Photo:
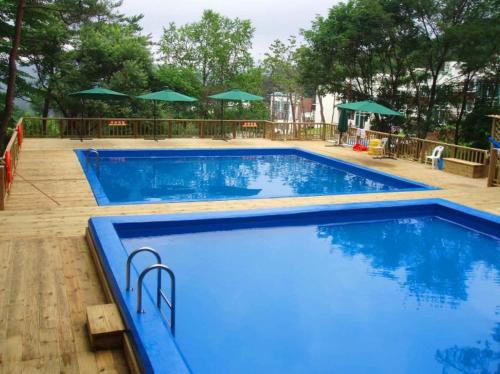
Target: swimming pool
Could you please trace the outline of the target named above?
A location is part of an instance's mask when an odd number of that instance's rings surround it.
[[[241,199],[328,195],[421,190],[434,188],[423,184],[336,159],[294,148],[264,148],[246,149],[233,149],[120,150],[99,150],[99,160],[87,150],[75,150],[99,205],[109,205],[185,201]]]
[[[173,215],[92,218],[89,222],[90,231],[117,302],[126,321],[145,372],[177,373],[334,372],[364,373],[395,372],[494,372],[500,363],[500,218],[438,199],[334,205],[258,211]],[[172,269],[176,278],[175,338],[170,331],[170,310],[163,302],[161,312],[156,306],[156,276],[150,273],[145,279],[143,306],[145,313],[137,313],[137,279],[140,271],[157,262],[151,254],[141,252],[132,260],[131,291],[124,290],[127,254],[141,246],[152,246],[161,256],[162,262]],[[166,272],[162,287],[168,299],[170,289]]]

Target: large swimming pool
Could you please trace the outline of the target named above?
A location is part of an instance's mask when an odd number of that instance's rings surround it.
[[[112,289],[130,330],[144,371],[159,373],[400,373],[495,373],[500,366],[500,217],[465,208],[445,200],[423,200],[308,207],[273,210],[187,215],[91,218],[90,229]],[[128,254],[145,245],[158,251],[162,262],[174,271],[176,281],[175,336],[171,332],[171,313],[164,302],[160,311],[156,306],[156,273],[145,276],[144,313],[136,313],[138,274],[157,261],[150,253],[139,253],[132,261],[131,290],[125,290],[125,269]],[[164,273],[162,287],[168,299],[170,294],[169,277]]]
[[[294,148],[264,149],[216,149],[150,150],[98,150],[98,158],[87,150],[75,150],[85,172],[99,205],[125,204],[182,201],[241,199],[306,196],[420,190],[434,188],[423,184],[336,159]]]

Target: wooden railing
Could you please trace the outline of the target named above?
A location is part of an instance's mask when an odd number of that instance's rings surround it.
[[[268,129],[267,133],[269,134],[268,138],[275,140],[324,140],[333,136],[336,132],[337,126],[336,124],[301,122],[291,123],[293,122],[268,122]]]
[[[444,146],[443,157],[451,157],[473,162],[484,164],[488,164],[488,151],[481,149],[462,146],[442,142],[410,137],[400,136],[382,132],[374,131],[365,131],[366,141],[373,139],[390,138],[391,142],[391,146],[394,150],[396,157],[425,162],[427,156],[431,154],[433,150],[436,146]],[[339,137],[338,127],[337,124],[319,123],[271,123],[267,126],[271,128],[266,132],[269,134],[268,138],[275,140],[324,140],[335,139]],[[353,144],[361,140],[357,135],[358,129],[351,127],[344,133],[341,143]]]
[[[16,169],[22,142],[22,135],[20,136],[23,132],[23,117],[17,123],[12,135],[2,156],[0,167],[0,210],[5,210],[5,201],[10,191],[12,185],[15,169]],[[10,161],[8,161],[8,155],[10,155]],[[9,167],[10,169],[10,177],[9,174]]]
[[[432,153],[433,149],[437,146],[444,146],[442,157],[451,157],[467,161],[479,163],[483,164],[487,164],[489,160],[489,153],[487,150],[462,146],[452,144],[413,137],[408,137],[396,135],[391,135],[387,133],[374,131],[366,131],[366,136],[368,139],[381,138],[390,138],[396,157],[409,159],[422,162],[426,162],[426,157]]]
[[[26,137],[49,137],[72,138],[88,137],[99,138],[140,138],[156,136],[160,138],[189,138],[193,137],[202,138],[265,138],[273,140],[325,140],[334,139],[339,136],[337,124],[300,122],[272,122],[260,120],[225,120],[179,119],[157,119],[156,124],[152,118],[54,118],[26,117],[24,119]],[[440,145],[445,147],[443,157],[452,157],[467,161],[485,164],[489,162],[489,152],[485,150],[418,138],[393,135],[387,133],[374,131],[366,131],[366,139],[390,137],[392,146],[397,157],[425,162],[426,156],[430,155],[435,147]],[[349,128],[344,135],[343,142],[350,144],[360,139],[356,136],[357,128]]]
[[[488,173],[488,181],[487,183],[488,187],[500,187],[500,152],[491,145],[491,158]],[[500,141],[500,116],[496,115],[492,117],[492,124],[491,135],[495,140]]]
[[[87,137],[98,138],[140,138],[156,136],[160,138],[189,138],[193,137],[204,138],[220,137],[237,138],[266,138],[266,125],[269,121],[255,120],[223,120],[179,119],[156,119],[156,125],[153,118],[53,118],[25,117],[26,131],[26,136],[33,137],[83,138]]]

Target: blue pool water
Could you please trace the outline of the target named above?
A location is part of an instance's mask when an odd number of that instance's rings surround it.
[[[114,220],[118,236],[111,236],[123,244],[119,257],[103,249],[115,261],[137,247],[147,245],[159,250],[164,263],[174,270],[177,283],[177,315],[175,345],[186,366],[194,373],[388,373],[496,373],[500,367],[500,219],[492,215],[493,223],[467,217],[435,203],[403,203],[392,209],[388,203],[363,205],[351,212],[348,208],[292,210],[296,215],[274,216],[271,212],[245,220],[237,215],[223,222],[198,217],[184,221],[182,216],[165,217],[165,221],[142,219],[140,224],[129,223],[134,217]],[[141,318],[153,318],[156,312],[151,300],[150,310],[138,320],[138,331],[152,323]],[[153,263],[152,259],[146,255],[133,260],[135,268],[141,270]],[[152,350],[157,344],[149,333],[141,337]],[[161,329],[168,332],[168,318],[163,318],[154,331]],[[135,306],[135,295],[126,295],[127,302]],[[468,228],[467,221],[473,227],[484,228],[487,234]],[[94,230],[96,236],[106,231],[103,226]],[[147,286],[153,296],[153,275]],[[106,220],[97,218],[97,227]],[[112,243],[107,237],[103,243]]]
[[[91,162],[85,163],[86,151],[77,151],[97,199],[100,205],[148,202],[240,199],[360,193],[425,189],[430,187],[424,185],[337,160],[294,149],[252,149],[206,150],[112,151],[100,150],[100,159],[98,163],[92,155]]]

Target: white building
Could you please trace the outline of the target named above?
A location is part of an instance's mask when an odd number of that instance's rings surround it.
[[[292,106],[291,104],[289,95],[281,92],[275,92],[269,95],[270,109],[270,118],[277,122],[293,122]],[[310,98],[305,98],[297,96],[291,96],[294,101],[295,122],[312,122],[314,119],[314,101]]]
[[[459,62],[453,61],[445,62],[443,69],[438,78],[437,86],[453,86],[457,91],[461,90],[464,80],[464,76],[461,71]],[[342,102],[339,95],[328,94],[322,97],[325,122],[330,123],[338,123],[340,111],[335,107]],[[458,109],[449,104],[439,106],[435,105],[436,119],[437,123],[446,123],[450,116],[456,115]],[[350,125],[360,128],[370,129],[370,116],[364,114],[348,111],[350,118]],[[466,107],[466,113],[472,109],[472,105],[476,92],[480,89],[482,76],[478,74],[471,83],[467,94],[470,98]],[[315,112],[314,117],[317,122],[321,121],[321,116],[318,96],[315,99]],[[384,77],[380,73],[375,79],[373,90],[376,92],[379,84]],[[398,89],[402,92],[413,94],[413,88],[406,86],[402,86]],[[500,88],[493,94],[500,103]],[[427,82],[430,86],[431,81]]]
[[[326,123],[338,123],[340,115],[340,111],[339,111],[336,106],[342,103],[341,97],[338,95],[331,94],[327,94],[322,97],[323,112]],[[352,128],[354,126],[358,128],[370,129],[370,117],[369,115],[357,112],[348,111],[349,119],[349,124]],[[321,107],[319,103],[319,98],[320,97],[316,96],[315,101],[315,108],[314,117],[316,122],[320,122],[322,117],[321,116]]]

